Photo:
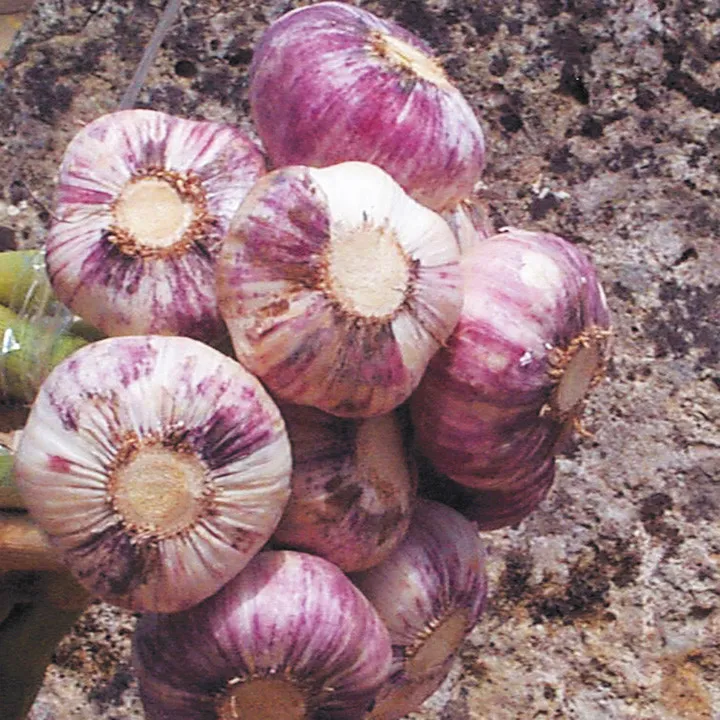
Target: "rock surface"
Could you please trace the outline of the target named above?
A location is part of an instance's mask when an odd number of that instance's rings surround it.
[[[593,255],[608,293],[616,327],[615,354],[607,382],[596,391],[585,420],[595,437],[579,443],[561,465],[556,487],[541,508],[518,528],[487,534],[493,583],[491,607],[466,644],[448,681],[415,717],[427,720],[524,720],[532,718],[718,720],[720,711],[720,206],[720,4],[715,0],[379,0],[360,4],[411,29],[431,43],[478,112],[488,136],[490,155],[484,190],[495,224],[547,229],[582,245]],[[67,141],[82,124],[116,107],[162,10],[160,0],[39,0],[6,60],[0,83],[0,248],[40,246],[50,218],[55,171]],[[274,0],[210,0],[185,4],[150,73],[139,104],[186,116],[238,122],[247,128],[246,73],[253,45],[268,22],[299,3]],[[128,652],[133,618],[97,603],[59,648],[31,716],[35,720],[129,720],[142,717]]]

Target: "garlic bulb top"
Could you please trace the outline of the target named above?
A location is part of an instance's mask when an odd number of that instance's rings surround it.
[[[484,167],[485,149],[483,134],[471,107],[452,83],[426,44],[413,34],[356,6],[337,2],[324,2],[291,11],[272,24],[257,44],[250,70],[249,94],[253,119],[273,166],[300,164],[321,167],[351,160],[369,161],[387,170],[416,200],[438,211],[449,209],[471,193]]]
[[[181,334],[212,343],[225,335],[217,307],[214,284],[214,261],[230,218],[247,192],[266,168],[262,154],[242,131],[229,125],[180,119],[157,111],[136,109],[107,114],[86,125],[70,142],[61,164],[54,221],[47,239],[47,266],[52,285],[61,301],[108,335],[157,334]]]
[[[417,708],[439,685],[447,674],[464,639],[477,622],[486,605],[488,587],[483,546],[472,524],[454,510],[439,503],[423,499],[418,501],[405,539],[383,562],[363,572],[352,574],[351,578],[376,609],[388,628],[393,648],[393,663],[389,682],[383,687],[371,716],[372,720],[397,720]]]
[[[581,251],[566,241],[550,234],[509,229],[484,242],[464,259],[465,294],[462,320],[451,341],[452,346],[471,345],[479,354],[478,362],[463,364],[455,368],[453,374],[483,393],[483,397],[506,406],[534,405],[547,402],[558,416],[570,412],[604,368],[609,322],[608,308],[593,265]],[[562,359],[560,355],[576,357],[578,377],[584,384],[573,389],[567,382],[558,386],[556,369],[573,358]]]
[[[259,553],[244,570],[214,596],[186,612],[167,615],[146,615],[139,621],[132,646],[146,718],[152,720],[171,718],[193,720],[358,720],[364,717],[381,685],[387,680],[391,661],[389,633],[371,605],[337,567],[319,557],[290,551],[268,551]]]
[[[290,403],[310,405],[339,416],[362,417],[387,413],[404,401],[420,381],[427,364],[455,326],[462,302],[458,246],[449,225],[436,213],[412,200],[386,172],[368,163],[350,162],[320,169],[295,166],[273,171],[255,185],[234,217],[217,264],[218,300],[238,358],[279,398]]]
[[[56,368],[43,383],[24,430],[15,460],[16,481],[34,521],[46,532],[73,573],[92,592],[113,603],[136,610],[176,611],[191,606],[213,593],[242,568],[272,535],[288,499],[291,462],[289,441],[279,411],[259,382],[236,362],[205,345],[185,337],[130,337],[106,339],[80,349]]]

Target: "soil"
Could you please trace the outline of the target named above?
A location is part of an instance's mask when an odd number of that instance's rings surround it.
[[[531,718],[717,720],[720,716],[720,265],[720,4],[715,0],[373,0],[357,4],[398,22],[430,42],[477,112],[487,134],[489,159],[481,191],[496,227],[517,226],[554,232],[581,246],[595,258],[614,317],[614,355],[607,380],[594,393],[584,423],[594,436],[580,441],[561,463],[555,487],[543,505],[518,527],[486,534],[492,580],[491,607],[468,639],[447,681],[416,717],[423,720],[527,720]],[[116,107],[163,7],[159,0],[38,0],[6,60],[0,84],[0,248],[41,246],[50,221],[55,172],[67,142],[81,125]],[[269,22],[301,3],[284,0],[210,0],[185,4],[151,71],[138,105],[190,117],[235,122],[248,129],[247,74],[254,44]],[[133,616],[94,604],[58,649],[31,720],[130,720],[143,717],[129,657]]]

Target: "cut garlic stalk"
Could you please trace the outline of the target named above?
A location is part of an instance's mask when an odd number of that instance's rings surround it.
[[[381,685],[387,680],[391,661],[389,634],[374,609],[337,567],[319,557],[288,551],[269,551],[258,554],[246,568],[217,594],[186,612],[168,615],[145,615],[138,623],[133,645],[134,664],[137,669],[143,706],[148,720],[320,720],[359,720],[364,717]]]
[[[291,403],[315,406],[334,415],[354,417],[386,414],[404,401],[418,384],[429,361],[456,324],[462,302],[458,247],[451,230],[440,216],[409,198],[387,173],[370,164],[353,162],[322,169],[291,167],[272,172],[257,183],[236,213],[218,261],[218,300],[238,358],[280,398]]]
[[[186,120],[150,110],[127,110],[104,115],[84,127],[68,146],[60,170],[55,220],[47,239],[47,265],[53,288],[64,304],[109,335],[146,334],[185,335],[213,343],[224,335],[214,290],[214,261],[229,221],[243,197],[265,169],[263,155],[239,129],[223,124]]]
[[[73,573],[92,592],[109,601],[131,609],[170,612],[186,608],[212,594],[243,567],[271,536],[289,497],[290,448],[281,414],[259,382],[236,362],[192,339],[151,336],[107,339],[84,347],[56,368],[42,386],[28,420],[15,457],[15,480],[33,518],[49,537]]]
[[[466,198],[456,205],[453,209],[442,214],[453,231],[457,240],[461,255],[471,251],[477,243],[481,242],[496,234],[485,202],[478,198]]]
[[[436,469],[459,482],[487,488],[489,477],[514,475],[528,456],[539,452],[538,445],[553,449],[566,429],[575,424],[582,412],[587,394],[603,377],[608,357],[609,315],[605,297],[590,261],[576,247],[554,235],[512,229],[480,242],[462,258],[466,294],[460,322],[445,346],[434,358],[412,400],[412,418],[418,446]]]
[[[384,559],[404,537],[409,523],[415,494],[415,476],[411,474],[399,421],[394,414],[358,420],[337,418],[310,407],[283,406],[281,410],[286,423],[293,454],[292,493],[287,508],[273,537],[274,541],[284,546],[320,555],[347,572],[369,568]]]
[[[323,2],[285,14],[266,31],[257,46],[250,69],[249,95],[253,120],[274,167],[299,164],[321,167],[351,160],[367,161],[386,169],[416,200],[438,211],[452,208],[457,202],[470,195],[481,174],[485,158],[484,136],[471,107],[452,83],[428,46],[413,34],[358,7],[338,2]]]
[[[354,574],[350,577],[374,606],[389,630],[393,649],[393,662],[390,679],[378,696],[377,702],[369,717],[373,720],[396,720],[417,709],[424,700],[435,691],[446,676],[464,639],[476,624],[485,606],[487,595],[487,580],[484,562],[484,549],[471,523],[449,507],[425,499],[417,503],[406,538],[386,560],[365,572]]]

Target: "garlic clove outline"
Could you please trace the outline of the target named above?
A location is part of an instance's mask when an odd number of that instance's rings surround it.
[[[15,457],[15,480],[30,513],[59,551],[70,570],[86,588],[107,601],[133,610],[171,612],[187,608],[215,592],[241,569],[272,535],[288,500],[291,465],[290,445],[280,412],[260,383],[235,361],[197,341],[183,337],[131,336],[98,341],[79,350],[53,370],[41,387],[30,414]]]
[[[294,551],[262,551],[217,594],[185,612],[167,615],[147,614],[139,620],[133,640],[133,662],[137,672],[144,709],[148,720],[181,717],[185,720],[317,720],[358,720],[364,717],[378,691],[388,677],[391,661],[389,633],[369,602],[337,567],[322,558]]]
[[[322,556],[346,572],[363,570],[381,562],[403,538],[408,528],[416,494],[417,479],[410,463],[399,419],[394,413],[363,419],[338,418],[311,407],[281,406],[293,452],[292,490],[290,499],[273,537],[275,544]]]
[[[426,43],[399,26],[352,5],[336,2],[323,2],[286,13],[268,28],[256,46],[249,72],[249,96],[253,121],[274,167],[298,164],[322,167],[352,160],[371,162],[387,171],[418,201],[437,211],[447,210],[472,193],[485,165],[485,143],[483,133],[471,106],[452,83]]]
[[[440,503],[419,498],[405,539],[385,561],[370,569],[350,576],[356,585],[371,602],[388,628],[393,648],[393,661],[390,678],[379,694],[368,720],[397,720],[415,709],[437,689],[449,672],[461,644],[476,624],[486,606],[488,589],[484,547],[472,524],[456,511]]]
[[[605,296],[590,260],[575,246],[555,235],[510,228],[479,243],[462,257],[465,294],[460,321],[444,347],[431,362],[421,384],[411,400],[411,414],[418,445],[437,470],[460,482],[463,475],[486,474],[489,466],[521,461],[521,454],[513,461],[513,454],[547,441],[556,446],[567,429],[578,423],[588,394],[603,379],[610,349],[610,318]]]
[[[47,238],[47,268],[53,288],[63,303],[108,335],[160,334],[189,336],[212,344],[226,335],[217,307],[214,283],[214,262],[231,216],[252,185],[265,171],[264,155],[240,129],[227,124],[183,119],[152,110],[134,109],[105,114],[86,125],[68,145],[60,169],[54,220]]]
[[[217,263],[218,300],[238,359],[264,382],[273,394],[283,402],[315,406],[329,413],[346,417],[366,417],[388,413],[408,398],[419,382],[430,359],[453,330],[463,304],[458,245],[447,223],[437,214],[411,199],[386,172],[368,163],[349,162],[322,169],[294,166],[274,171],[260,179],[237,210]]]

